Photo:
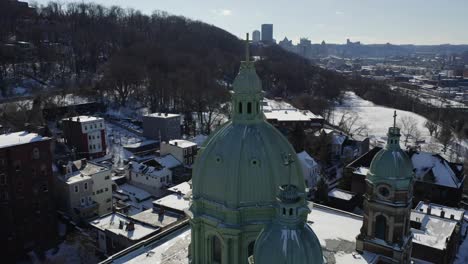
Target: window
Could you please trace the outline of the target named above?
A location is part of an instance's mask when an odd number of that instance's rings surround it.
[[[48,192],[48,187],[47,183],[43,183],[42,186],[43,193],[44,192]]]
[[[87,130],[87,126],[85,124],[84,129],[85,130]]]
[[[85,199],[83,196],[81,199],[81,205],[85,205]]]
[[[94,124],[94,128],[97,128],[97,124]]]
[[[106,187],[105,190],[106,192],[110,190]]]
[[[250,114],[252,113],[252,103],[250,102],[248,102],[247,107],[247,113]]]
[[[248,254],[248,256],[252,256],[254,252],[255,241],[251,241],[253,242],[249,243],[247,250]]]
[[[166,178],[166,182],[169,182],[169,176],[167,174]]]
[[[92,137],[91,136],[90,134],[88,137],[88,138],[90,141]]]
[[[40,157],[40,153],[38,148],[34,148],[33,151],[33,155],[32,153],[33,159],[39,159]]]
[[[213,236],[212,239],[212,261],[215,263],[221,263],[222,259],[222,249],[221,242],[217,236]]]
[[[104,127],[103,126],[102,122],[101,124],[100,122],[100,128]]]
[[[260,112],[259,109],[259,104],[260,103],[256,102],[256,113],[258,114]]]
[[[88,198],[88,203],[91,204],[92,202],[92,197],[90,196],[86,197]]]
[[[87,190],[88,188],[88,184],[86,181],[84,184],[84,190]]]
[[[6,185],[7,184],[6,179],[6,175],[4,174],[0,174],[0,185]]]
[[[105,180],[109,180],[110,178],[110,176],[105,176]]]
[[[76,193],[79,192],[79,188],[77,184],[76,186],[75,184],[74,189]]]
[[[239,107],[238,105],[239,111],[239,113],[242,114],[242,102],[239,102]]]
[[[376,217],[375,226],[375,237],[384,240],[386,240],[387,227],[386,222],[386,217],[382,215],[380,215]]]
[[[44,165],[41,165],[41,175],[44,177],[46,177],[47,171],[46,165],[42,164]]]

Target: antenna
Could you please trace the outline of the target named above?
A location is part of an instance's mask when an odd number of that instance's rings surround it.
[[[246,60],[248,63],[250,58],[249,49],[249,33],[246,33]]]

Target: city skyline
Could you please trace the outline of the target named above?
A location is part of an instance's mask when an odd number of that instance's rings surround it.
[[[257,0],[254,6],[246,0],[232,1],[222,1],[206,0],[202,2],[190,0],[157,1],[139,0],[129,3],[123,0],[98,0],[92,1],[86,0],[82,2],[94,2],[107,6],[116,5],[126,8],[133,8],[149,15],[155,10],[165,11],[171,14],[184,16],[191,19],[198,20],[211,24],[226,30],[240,38],[244,37],[246,32],[252,33],[253,30],[260,30],[262,24],[270,23],[274,25],[274,38],[278,41],[286,37],[297,43],[301,37],[306,37],[314,43],[319,43],[323,40],[328,43],[345,43],[347,38],[367,44],[378,44],[382,43],[431,45],[446,44],[468,44],[468,35],[463,33],[463,26],[468,24],[468,18],[464,13],[468,8],[468,2],[460,0],[450,1],[450,5],[444,2],[432,0],[427,1],[417,0],[409,2],[401,0],[389,1],[354,0],[348,1],[339,0],[317,1],[297,0],[294,5],[283,6],[279,1]],[[27,1],[31,3],[46,4],[49,0]],[[63,0],[61,4],[75,1]],[[244,6],[253,6],[245,10]]]

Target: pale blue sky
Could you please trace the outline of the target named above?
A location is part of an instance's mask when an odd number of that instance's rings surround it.
[[[468,44],[468,0],[288,0],[181,0],[98,0],[92,1],[87,0],[83,2],[96,2],[107,6],[116,5],[137,9],[149,14],[154,10],[160,10],[213,24],[230,32],[240,37],[244,37],[245,32],[251,32],[255,29],[260,29],[261,23],[274,23],[274,37],[278,40],[282,40],[285,36],[296,41],[301,37],[307,37],[314,43],[324,40],[328,43],[344,43],[347,37],[354,41],[359,40],[366,43],[425,44]],[[47,0],[36,0],[40,4],[47,3]],[[60,0],[64,3],[72,1]]]

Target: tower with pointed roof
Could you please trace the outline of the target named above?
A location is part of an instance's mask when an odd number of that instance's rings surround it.
[[[246,49],[246,60],[241,63],[240,71],[233,84],[234,90],[231,106],[232,118],[208,138],[201,148],[194,165],[192,181],[192,203],[190,209],[191,240],[190,253],[191,263],[200,264],[220,263],[227,264],[247,263],[248,259],[253,253],[255,242],[261,230],[271,223],[276,214],[276,199],[278,187],[287,184],[295,185],[299,193],[305,193],[305,186],[300,164],[295,163],[285,166],[284,157],[288,155],[297,160],[294,149],[283,135],[265,120],[262,110],[262,93],[261,82],[255,71],[254,63],[249,59],[247,42]]]
[[[379,151],[373,159],[366,180],[366,192],[364,196],[364,214],[363,225],[356,241],[356,250],[359,252],[368,251],[382,256],[382,263],[410,263],[411,259],[412,241],[412,235],[410,229],[410,215],[412,203],[413,167],[411,161],[407,155],[400,147],[400,130],[396,125],[396,111],[395,113],[393,126],[389,128],[387,135],[388,137],[386,145],[383,149]]]

